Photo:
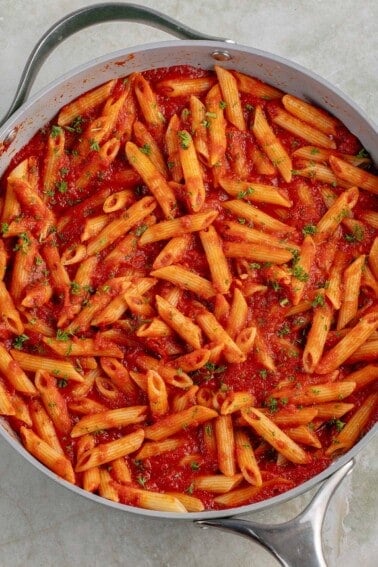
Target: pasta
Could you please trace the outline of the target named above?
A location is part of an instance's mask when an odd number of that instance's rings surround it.
[[[29,453],[65,480],[115,502],[174,514],[245,505],[281,493],[326,468],[337,453],[348,450],[377,421],[378,249],[377,197],[378,177],[372,161],[354,135],[324,110],[219,63],[212,71],[183,67],[155,69],[108,82],[72,101],[14,157],[0,183],[0,414],[11,423]]]

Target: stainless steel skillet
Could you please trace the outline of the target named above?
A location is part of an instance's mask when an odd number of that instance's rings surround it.
[[[85,91],[115,76],[123,76],[131,72],[162,66],[175,65],[184,63],[206,68],[221,60],[223,66],[234,68],[258,77],[282,89],[306,98],[328,109],[337,116],[356,134],[378,163],[376,128],[354,103],[325,81],[296,65],[276,56],[202,35],[154,11],[129,4],[110,3],[82,9],[66,17],[49,30],[38,44],[29,60],[16,98],[8,114],[8,118],[0,132],[0,141],[5,145],[0,160],[0,173],[4,170],[9,160],[30,138],[40,127],[50,119],[64,103]],[[173,516],[177,518],[197,520],[202,526],[213,525],[256,538],[279,558],[283,565],[326,565],[322,557],[320,533],[323,519],[329,499],[337,485],[346,473],[351,470],[354,457],[373,435],[372,430],[350,452],[337,460],[327,471],[288,493],[265,502],[230,510]],[[104,21],[125,19],[150,24],[191,41],[167,42],[143,46],[114,53],[83,66],[53,83],[15,112],[25,99],[40,66],[51,50],[66,37],[87,26]],[[296,520],[282,526],[260,526],[234,518],[224,518],[267,508],[294,497],[310,489],[329,477],[308,509]],[[67,484],[34,460],[21,446],[5,425],[2,434],[13,447],[46,474],[74,491],[93,500],[137,514],[167,518],[173,515],[142,510],[114,504]]]

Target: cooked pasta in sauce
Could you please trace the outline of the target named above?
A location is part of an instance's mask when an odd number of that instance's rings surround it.
[[[217,66],[210,71],[181,66],[138,73],[104,84],[66,105],[12,160],[0,184],[0,412],[18,433],[27,450],[49,468],[68,481],[116,502],[171,512],[193,512],[234,507],[266,499],[304,482],[329,466],[335,456],[350,449],[377,419],[378,333],[378,179],[370,158],[354,135],[328,113],[249,76]]]

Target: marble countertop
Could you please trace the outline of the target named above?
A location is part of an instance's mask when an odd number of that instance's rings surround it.
[[[273,567],[279,564],[255,542],[214,530],[201,530],[191,523],[146,518],[121,512],[79,497],[50,480],[24,460],[0,438],[0,566],[5,567],[135,566],[140,567],[228,567],[231,563],[238,567]],[[175,0],[143,1],[139,4],[155,8],[202,32],[233,39],[239,42],[292,59],[329,80],[356,101],[372,119],[378,122],[378,28],[378,3],[374,0],[359,2],[352,0],[252,0],[230,2],[226,0]],[[377,536],[377,496],[374,490],[377,478],[377,438],[359,453],[353,472],[336,492],[328,510],[323,531],[325,553],[329,566],[354,567],[358,564],[374,567],[378,551]],[[37,40],[55,21],[74,9],[93,3],[89,0],[0,0],[0,114],[5,113],[13,97],[23,65]],[[109,52],[133,45],[170,39],[164,32],[134,24],[112,23],[88,29],[70,38],[51,55],[37,79],[33,92],[73,67]],[[244,517],[271,523],[292,518],[309,501],[308,494],[273,509]]]

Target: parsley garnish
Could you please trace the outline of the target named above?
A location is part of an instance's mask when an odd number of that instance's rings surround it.
[[[237,199],[241,199],[246,197],[247,196],[251,195],[254,193],[254,189],[252,187],[248,187],[245,191],[240,191],[237,195]]]
[[[352,233],[346,234],[344,236],[345,240],[350,243],[362,242],[364,239],[364,232],[363,228],[359,225],[355,224],[352,229]]]
[[[94,151],[99,151],[100,149],[99,143],[96,140],[92,139],[89,141],[90,147],[90,149]]]
[[[305,225],[302,230],[302,233],[305,235],[312,235],[316,233],[317,229],[315,225],[314,225],[308,224],[310,225]]]
[[[12,343],[12,345],[15,349],[20,350],[24,349],[23,348],[23,344],[30,339],[29,338],[26,334],[22,334],[16,337],[15,337]]]
[[[180,140],[180,144],[183,149],[188,149],[190,145],[191,141],[191,138],[187,131],[179,131],[178,134]]]
[[[324,306],[325,302],[324,296],[321,294],[316,294],[316,295],[311,303],[312,307],[317,308],[315,307],[320,307]]]
[[[151,154],[151,147],[150,145],[146,143],[141,147],[139,148],[141,152],[148,156],[149,155]]]
[[[299,265],[295,265],[292,270],[292,275],[297,279],[302,282],[307,282],[309,278],[309,274],[300,266]]]
[[[54,125],[53,125],[51,129],[51,133],[50,134],[52,138],[56,138],[57,137],[61,134],[61,130],[62,130],[60,126]]]

